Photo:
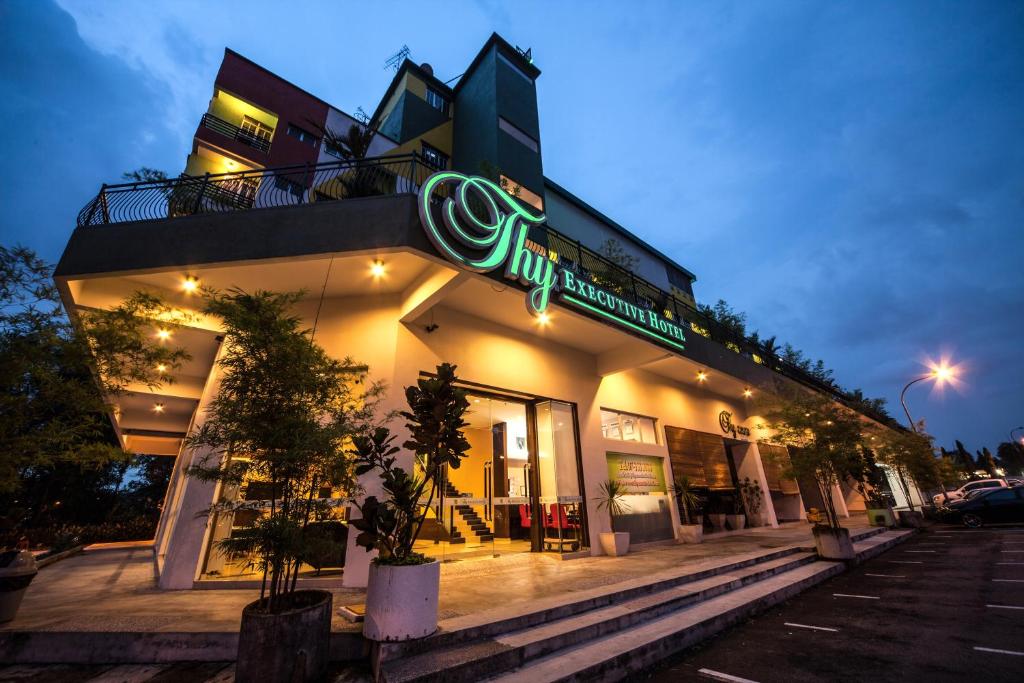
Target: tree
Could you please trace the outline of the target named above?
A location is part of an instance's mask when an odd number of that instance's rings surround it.
[[[774,439],[789,447],[790,461],[784,472],[785,477],[816,483],[825,506],[825,518],[828,525],[835,528],[840,526],[832,497],[832,487],[852,477],[856,478],[863,472],[862,425],[857,415],[816,392],[778,382],[773,392],[761,392],[760,406],[768,427],[774,431]]]
[[[974,459],[964,446],[961,441],[955,439],[955,458],[958,465],[968,477],[974,477],[977,466]]]
[[[351,523],[360,533],[355,542],[367,551],[377,550],[376,564],[411,565],[429,562],[429,558],[412,550],[439,489],[443,485],[447,468],[458,469],[463,458],[467,457],[470,445],[462,431],[468,424],[463,418],[470,405],[464,391],[457,386],[456,366],[445,363],[438,366],[436,377],[419,379],[416,385],[405,388],[409,410],[402,412],[410,437],[402,445],[414,454],[415,466],[412,473],[395,465],[399,449],[391,444],[395,438],[386,427],[379,427],[371,434],[354,437],[354,455],[358,464],[355,472],[360,475],[375,471],[379,474],[387,498],[382,500],[370,495],[357,506],[362,516]]]
[[[370,147],[378,131],[373,127],[353,122],[343,133],[317,125],[323,136],[324,142],[328,149],[350,163],[350,168],[345,169],[332,179],[341,185],[341,198],[351,198],[373,196],[383,194],[383,186],[386,176],[380,172],[379,168],[366,162],[369,155]]]
[[[989,477],[994,477],[997,475],[996,470],[996,463],[992,454],[987,447],[983,447],[982,449],[976,452],[977,456],[976,461],[978,468],[983,469]]]
[[[166,181],[169,177],[164,171],[143,166],[137,169],[126,172],[122,174],[122,178],[128,181],[137,182],[149,182]]]
[[[133,295],[111,310],[79,311],[77,326],[65,315],[48,266],[26,247],[0,247],[0,450],[0,492],[13,495],[30,474],[38,486],[40,477],[61,463],[93,468],[127,456],[114,438],[109,418],[115,399],[134,383],[154,388],[173,379],[174,372],[188,356],[186,352],[154,339],[154,319],[167,319],[159,324],[172,327],[177,323],[172,311],[157,298],[146,294]],[[40,505],[47,505],[44,485]],[[155,369],[164,364],[166,375]]]
[[[735,311],[724,299],[720,299],[712,306],[701,304],[698,305],[698,311],[702,314],[714,320],[727,329],[734,335],[742,339],[746,336],[746,314],[741,312]]]
[[[1001,442],[997,448],[997,455],[1000,465],[1008,475],[1024,476],[1024,446],[1016,442]]]
[[[931,437],[926,434],[913,431],[897,430],[884,430],[877,433],[876,441],[879,445],[875,449],[877,460],[895,473],[907,500],[910,510],[915,509],[911,496],[909,482],[913,480],[919,488],[927,489],[941,487],[942,477],[939,467],[939,462],[934,455]]]
[[[320,497],[323,488],[338,488],[350,494],[355,492],[354,464],[346,453],[348,441],[369,432],[382,388],[378,383],[365,388],[366,369],[349,359],[334,360],[313,340],[313,335],[290,310],[302,294],[231,290],[227,293],[207,292],[204,312],[223,321],[226,349],[218,364],[222,374],[219,388],[208,409],[206,421],[186,440],[189,447],[206,451],[187,474],[233,487],[256,481],[268,484],[269,510],[262,501],[223,500],[210,507],[209,513],[232,515],[242,510],[263,513],[239,533],[218,541],[217,548],[231,557],[243,559],[262,573],[261,608],[275,614],[290,607],[303,557],[320,550],[314,535],[306,531],[311,521],[330,519],[333,509],[331,499]]]

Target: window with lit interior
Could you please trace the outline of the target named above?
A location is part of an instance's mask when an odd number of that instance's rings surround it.
[[[656,422],[654,418],[604,409],[601,409],[602,436],[608,439],[649,444],[657,444]]]

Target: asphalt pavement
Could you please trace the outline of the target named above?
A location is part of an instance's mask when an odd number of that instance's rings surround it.
[[[897,547],[766,612],[677,657],[647,677],[648,683],[713,680],[762,683],[816,681],[926,682],[963,681],[1024,681],[1024,527],[984,528],[976,531],[938,524]]]

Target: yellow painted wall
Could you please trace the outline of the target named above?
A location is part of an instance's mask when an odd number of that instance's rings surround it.
[[[274,113],[261,108],[226,91],[218,89],[211,100],[208,112],[213,115],[236,126],[240,125],[243,116],[248,116],[260,122],[274,130],[277,126],[278,118]]]
[[[441,125],[427,131],[418,137],[410,140],[388,151],[386,155],[408,154],[414,152],[420,152],[422,148],[421,142],[425,141],[429,145],[441,151],[451,158],[452,152],[452,121],[448,120]]]

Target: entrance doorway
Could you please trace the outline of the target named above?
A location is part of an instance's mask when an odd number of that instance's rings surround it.
[[[463,431],[470,444],[468,455],[455,467],[447,468],[440,490],[417,543],[416,551],[445,560],[465,559],[528,552],[575,552],[587,544],[582,501],[575,408],[572,404],[544,399],[528,399],[469,389],[469,406]]]

